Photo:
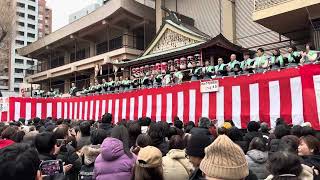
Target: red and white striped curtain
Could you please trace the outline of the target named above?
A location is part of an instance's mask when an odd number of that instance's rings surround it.
[[[320,117],[320,65],[307,65],[302,67],[282,70],[247,76],[227,77],[219,79],[219,91],[210,93],[200,93],[200,82],[189,82],[174,86],[146,89],[124,93],[68,98],[10,98],[10,120],[17,120],[21,117],[28,119],[36,117],[44,118],[48,117],[85,120],[99,120],[103,114],[107,112],[112,113],[114,124],[123,119],[132,120],[136,120],[140,117],[150,117],[156,121],[163,121],[172,122],[174,117],[178,117],[185,122],[192,121],[197,123],[200,117],[208,117],[211,119],[217,119],[219,124],[222,124],[224,120],[232,119],[237,127],[242,128],[246,128],[246,124],[251,120],[255,121],[266,122],[274,128],[276,119],[280,117],[284,118],[288,123],[296,125],[307,121],[311,123],[315,129],[320,129],[319,123]]]

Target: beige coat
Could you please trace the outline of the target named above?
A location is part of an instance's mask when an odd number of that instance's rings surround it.
[[[175,149],[171,149],[163,159],[163,168],[164,180],[184,180],[189,179],[189,175],[192,173],[193,169],[192,165],[186,157],[185,151],[183,150]]]

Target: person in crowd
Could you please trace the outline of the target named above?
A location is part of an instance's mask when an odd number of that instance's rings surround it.
[[[134,145],[131,149],[131,151],[137,155],[139,153],[140,149],[146,147],[146,146],[150,146],[152,145],[152,141],[151,137],[147,134],[141,134],[137,137],[135,147]]]
[[[130,88],[131,80],[128,79],[130,78],[126,76],[123,81],[122,83],[125,91],[128,91]]]
[[[270,68],[273,69],[278,69],[282,67],[284,67],[285,63],[284,62],[283,56],[281,54],[279,49],[273,49],[272,52],[272,56],[270,58]]]
[[[0,149],[0,179],[3,180],[22,180],[20,179],[27,180],[42,180],[41,174],[39,170],[40,160],[37,153],[36,149],[30,147],[30,145],[21,143],[17,143],[2,149]]]
[[[203,67],[199,67],[197,66],[195,61],[193,61],[191,62],[192,66],[191,64],[192,68],[190,70],[189,76],[191,77],[191,81],[195,81],[199,79],[201,74],[202,68]]]
[[[182,83],[183,76],[183,72],[179,70],[179,67],[175,67],[175,69],[174,67],[175,71],[173,75],[173,80],[175,84],[179,84]]]
[[[302,127],[299,125],[294,125],[291,129],[291,133],[290,131],[291,135],[294,135],[298,137],[299,139],[302,135]]]
[[[243,153],[247,153],[249,144],[248,143],[248,142],[243,140],[243,134],[240,129],[237,128],[237,127],[234,127],[230,128],[227,132],[228,137],[235,143],[241,147],[241,149],[245,152]]]
[[[107,85],[108,83],[108,91],[110,92],[114,92],[115,90],[115,82],[112,77],[109,77],[108,81]]]
[[[90,139],[92,145],[101,145],[105,138],[106,138],[112,134],[108,134],[108,131],[107,131],[103,129],[99,128],[94,130],[93,130],[91,134]]]
[[[256,138],[253,138],[249,145],[249,150],[246,154],[246,158],[248,163],[249,169],[257,176],[259,180],[263,180],[264,179],[268,176],[268,172],[266,168],[266,164],[268,159],[268,154],[265,142],[262,138],[258,137],[254,137]]]
[[[111,135],[112,127],[113,129],[112,124],[112,114],[108,113],[107,113],[103,115],[101,121],[100,126],[99,124],[99,128],[104,129],[106,131],[107,131],[109,137]]]
[[[308,126],[303,126],[301,129],[301,136],[309,136],[307,135],[315,136],[315,132],[313,128]]]
[[[90,137],[91,139],[90,134],[91,126],[89,122],[88,121],[85,121],[81,122],[79,126],[80,130],[80,133],[77,134],[77,150],[80,150],[83,146],[88,145],[90,145],[91,144]]]
[[[226,76],[228,75],[227,66],[228,65],[224,64],[224,62],[223,58],[218,58],[218,63],[215,67],[215,74],[218,76]]]
[[[98,145],[87,145],[82,148],[83,158],[83,164],[81,167],[78,178],[80,180],[92,180],[93,177],[94,165],[95,160],[100,153],[100,146]]]
[[[260,48],[258,48],[256,54],[256,56],[255,61],[253,66],[255,70],[255,73],[258,73],[263,72],[267,70],[269,66],[269,61],[267,57],[264,53],[264,49]]]
[[[139,123],[140,122],[135,121],[134,122],[130,122],[128,125],[129,141],[129,146],[131,149],[134,145],[135,147],[135,145],[137,138],[141,133],[141,127]]]
[[[307,136],[302,136],[299,141],[298,151],[298,155],[303,158],[303,164],[314,168],[320,172],[320,151],[319,153],[320,144],[319,140],[313,136],[309,135]]]
[[[285,58],[283,59],[287,62],[287,66],[289,67],[296,66],[299,62],[300,64],[301,55],[299,51],[298,53],[296,46],[290,46],[288,49],[288,53],[287,53]]]
[[[137,157],[133,172],[133,176],[132,176],[131,180],[164,180],[163,174],[162,161],[162,154],[160,150],[155,147],[151,146],[146,146],[148,147],[141,148],[141,149]]]
[[[130,89],[137,89],[139,85],[138,80],[135,76],[130,76]]]
[[[106,179],[111,180],[130,180],[132,175],[133,167],[135,163],[136,157],[130,151],[128,143],[128,133],[125,127],[121,126],[116,126],[112,131],[111,137],[106,138],[103,142],[101,146],[101,153],[96,159],[94,166],[94,179],[98,180],[102,180]]]
[[[120,76],[118,82],[118,87],[120,92],[122,92],[124,90],[124,86],[123,81],[124,83],[123,79],[124,81],[123,76]]]
[[[157,147],[162,153],[164,157],[167,154],[168,150],[168,144],[165,139],[167,134],[166,135],[165,127],[160,123],[162,122],[159,122],[151,124],[149,129],[148,134],[150,137],[152,141],[152,146]]]
[[[11,145],[15,143],[14,141],[15,139],[16,132],[17,132],[15,128],[11,127],[8,127],[4,129],[1,134],[0,145],[0,149],[4,148]]]
[[[159,71],[155,71],[155,75],[154,82],[153,83],[154,87],[158,87],[161,86],[162,82],[163,76]]]
[[[240,67],[242,74],[246,74],[253,73],[253,68],[254,60],[250,58],[250,54],[249,52],[245,52],[243,55],[243,61],[241,61],[240,66]]]
[[[102,86],[102,92],[106,93],[107,91],[108,93],[108,83],[104,77],[102,80],[101,88]]]
[[[280,180],[313,180],[313,178],[312,169],[303,166],[298,156],[295,154],[285,151],[279,151],[274,153],[270,156],[268,160],[267,167],[268,171],[272,174],[265,179],[268,180],[273,180],[275,179]]]
[[[211,65],[209,61],[207,59],[205,62],[205,67],[204,65],[203,70],[204,78],[202,79],[211,79],[212,77],[215,73],[215,67]]]
[[[167,70],[165,75],[164,76],[162,80],[162,85],[165,86],[169,85],[172,81],[172,77],[170,72],[171,71]]]
[[[210,126],[211,126],[211,122],[210,119],[209,119],[205,117],[201,117],[199,121],[198,127],[195,127],[191,129],[190,134],[193,135],[197,135],[195,134],[207,136],[212,140],[213,140],[213,137],[209,130]]]
[[[205,155],[203,159],[200,164],[200,169],[208,180],[215,179],[224,179],[243,180],[249,175],[249,171],[248,164],[246,160],[245,155],[239,146],[234,143],[225,135],[221,135],[212,143],[205,149]]]
[[[299,138],[293,135],[285,135],[287,136],[283,136],[280,141],[278,148],[278,151],[283,151],[292,152],[290,153],[296,154],[298,153],[299,139]]]
[[[262,134],[263,133],[259,132],[260,126],[259,122],[254,121],[250,121],[247,126],[247,131],[248,131],[245,135],[243,139],[244,139],[245,142],[246,140],[248,145],[252,140],[254,137],[258,137],[262,138]]]
[[[174,122],[174,127],[176,127],[178,129],[183,130],[183,124],[184,126],[183,122],[178,118],[180,117],[175,117]]]
[[[184,129],[185,133],[186,133],[190,134],[191,128],[192,130],[195,126],[195,123],[192,121],[190,121],[186,124],[185,125]]]
[[[227,69],[228,73],[229,76],[238,75],[239,75],[240,69],[240,64],[238,60],[236,60],[236,55],[234,54],[233,53],[230,57],[230,61],[227,65]]]
[[[114,88],[114,92],[118,92],[119,90],[120,84],[119,79],[120,78],[116,76],[114,82],[113,86]]]
[[[31,145],[33,147],[35,146],[34,143],[36,135],[40,133],[37,131],[30,131],[30,132],[26,134],[23,138],[22,143],[25,143]]]
[[[167,180],[173,180],[171,179],[180,180],[187,180],[191,174],[193,170],[193,169],[192,165],[186,157],[185,154],[184,147],[185,149],[184,143],[182,137],[178,135],[175,135],[170,138],[169,145],[169,151],[163,159],[163,171],[164,179]]]
[[[262,136],[266,142],[268,142],[270,133],[269,132],[270,129],[269,128],[268,124],[266,122],[262,122],[260,125],[260,130],[259,131],[262,135]]]
[[[69,94],[72,96],[76,96],[76,94],[78,90],[74,82],[72,84],[71,82],[71,87],[69,91]]]
[[[145,117],[143,118],[139,118],[138,121],[141,127],[141,133],[147,133],[151,124],[152,121],[151,120],[149,117]]]
[[[94,89],[94,93],[100,93],[102,90],[102,86],[99,82],[98,79],[95,79],[95,83],[93,89]]]
[[[276,126],[274,131],[275,139],[271,139],[271,141],[269,137],[270,143],[268,144],[269,148],[269,155],[277,151],[278,151],[278,147],[280,142],[280,140],[282,137],[290,134],[290,130],[287,125],[281,124]]]
[[[177,135],[178,135],[177,128],[173,127],[169,127],[169,135],[167,137],[169,141],[171,137]]]
[[[197,180],[203,178],[204,178],[202,172],[199,168],[201,162],[205,155],[205,148],[211,144],[212,140],[207,136],[200,135],[196,134],[197,135],[191,135],[191,137],[187,144],[186,149],[186,153],[189,158],[189,162],[190,161],[194,168],[194,170],[191,175],[190,174],[189,180]]]
[[[75,180],[78,178],[78,174],[81,167],[81,161],[75,149],[71,144],[72,142],[70,141],[69,143],[69,137],[74,136],[75,136],[75,132],[71,133],[72,129],[69,129],[67,125],[62,125],[58,127],[55,129],[54,134],[55,138],[61,140],[60,149],[59,153],[57,155],[57,159],[61,159],[65,164],[70,164],[73,166],[72,167],[66,174],[67,178],[71,180]]]
[[[310,49],[314,49],[313,48],[310,44],[306,44],[305,48],[305,52],[301,52],[300,54],[301,54],[300,64],[306,64],[314,62],[318,59],[317,58],[318,55],[316,51]]]

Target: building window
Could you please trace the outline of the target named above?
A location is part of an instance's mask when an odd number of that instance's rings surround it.
[[[27,60],[27,64],[30,65],[34,65],[34,61],[30,60]]]
[[[24,18],[25,17],[25,13],[19,12],[15,13],[20,17]]]
[[[29,24],[28,23],[28,28],[35,29],[35,25]]]
[[[19,92],[21,90],[18,88],[14,88],[15,93],[16,92]]]
[[[24,32],[22,31],[17,31],[17,34],[21,36],[24,36]]]
[[[14,82],[17,83],[22,83],[23,82],[23,78],[14,78]]]
[[[34,70],[28,69],[27,71],[26,69],[26,74],[29,75],[33,75],[34,74]]]
[[[15,68],[15,73],[23,73],[23,69],[21,69]]]
[[[35,16],[33,15],[28,14],[28,19],[30,19],[35,20]]]
[[[27,42],[27,45],[31,44],[33,42]]]
[[[25,8],[25,4],[18,2],[17,3],[17,7]]]
[[[31,38],[35,38],[35,34],[31,33],[27,33],[27,36]]]
[[[35,0],[31,0],[29,1],[36,2]]]
[[[14,41],[16,42],[16,44],[20,45],[24,45],[24,41],[18,40]]]
[[[15,63],[18,64],[24,64],[24,60],[22,59],[15,59]]]
[[[28,9],[34,11],[37,9],[33,6],[29,5],[28,5]]]
[[[24,27],[25,23],[23,22],[17,22],[19,26]]]

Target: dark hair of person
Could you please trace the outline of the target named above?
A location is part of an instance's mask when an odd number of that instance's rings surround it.
[[[281,139],[283,136],[290,135],[290,131],[289,127],[283,124],[279,124],[281,125],[276,126],[274,131],[274,135],[275,135],[277,139]]]
[[[127,119],[122,119],[116,124],[118,125],[122,125],[126,127],[127,127],[127,123],[128,124],[126,120]]]
[[[149,129],[148,134],[150,137],[152,141],[152,145],[155,146],[156,146],[162,143],[164,140],[166,136],[165,137],[164,126],[158,122],[156,123],[151,124],[150,128]]]
[[[53,149],[57,142],[57,141],[53,133],[48,132],[44,132],[44,133],[37,134],[34,141],[34,144],[36,148],[40,154],[43,153],[50,153]]]
[[[135,121],[136,122],[131,122],[126,125],[128,125],[129,141],[129,147],[131,147],[135,145],[137,137],[141,134],[141,127],[139,123]]]
[[[268,124],[264,123],[261,123],[260,126],[260,132],[263,133],[269,133],[269,131]]]
[[[57,125],[61,125],[63,121],[61,118],[57,120],[56,123]]]
[[[129,140],[129,134],[127,128],[121,125],[122,126],[117,126],[112,129],[111,137],[113,138],[120,139],[118,140],[122,141],[125,154],[130,158],[134,157],[133,156],[131,152],[130,153]]]
[[[14,137],[14,141],[18,143],[20,143],[23,139],[24,135],[25,137],[25,132],[23,131],[17,131],[17,132]]]
[[[227,131],[227,136],[234,142],[238,141],[242,141],[243,139],[243,134],[240,129],[237,128],[237,127],[233,127],[228,130],[230,131]],[[225,128],[218,128],[221,129],[225,130]]]
[[[168,122],[164,121],[159,121],[161,122],[156,122],[158,123],[163,127],[161,128],[165,136],[165,137],[169,137],[169,133],[170,125]]]
[[[199,120],[199,126],[198,124],[199,128],[207,128],[207,129],[211,126],[211,122],[209,118],[203,117],[202,116]]]
[[[300,139],[300,141],[304,141],[308,147],[309,149],[313,149],[313,151],[314,149],[313,154],[318,155],[319,153],[319,151],[320,147],[319,149],[320,144],[319,140],[313,136],[309,135],[305,136],[302,136]]]
[[[184,130],[185,130],[185,133],[190,133],[191,129],[195,127],[192,125],[187,125]]]
[[[243,53],[243,56],[251,56],[250,52],[247,51]]]
[[[91,126],[89,122],[88,121],[84,121],[80,123],[79,127],[81,134],[83,137],[86,136],[90,136],[90,132]]]
[[[1,138],[4,139],[9,139],[14,141],[16,139],[14,139],[17,132],[17,130],[15,128],[11,127],[7,127],[6,130],[5,128],[1,134]]]
[[[302,127],[299,125],[294,125],[291,129],[291,135],[294,135],[298,137],[301,137]]]
[[[313,128],[308,126],[304,126],[306,127],[302,127],[301,132],[301,136],[305,136],[310,135],[314,136],[315,134],[315,132]]]
[[[255,121],[250,121],[247,126],[248,131],[251,132],[258,132],[260,128],[260,123],[259,123]]]
[[[281,125],[286,125],[286,123],[284,119],[280,117],[281,118],[277,118],[276,121],[276,126]]]
[[[99,128],[97,129],[93,131],[92,131],[91,135],[90,140],[92,144],[92,145],[96,145],[103,144],[101,143],[105,140],[104,139],[108,137],[108,132],[106,130]]]
[[[302,166],[299,157],[295,154],[284,151],[279,151],[274,153],[270,156],[268,160],[267,167],[268,171],[274,176],[272,180],[299,180],[298,176],[299,176],[302,171]],[[295,175],[294,177],[290,176],[279,176],[286,174],[291,174]]]
[[[177,135],[178,135],[177,128],[175,127],[171,127],[169,129],[169,133],[168,138],[169,140],[172,136]]]
[[[40,163],[40,159],[39,159],[37,151],[33,148],[32,148],[27,144],[21,143],[17,143],[0,150],[0,179],[4,179],[17,180],[21,179],[26,180],[35,180],[37,175],[37,173]]]
[[[280,141],[278,148],[279,151],[287,151],[292,153],[297,154],[299,143],[299,138],[297,136],[293,135],[285,135],[287,136],[283,136]]]
[[[228,134],[228,130],[227,129],[223,127],[219,127],[217,131],[218,131],[218,135],[225,135],[223,134],[227,135]]]
[[[264,49],[260,48],[258,48],[257,51],[264,52]]]
[[[147,146],[152,145],[152,141],[149,135],[147,134],[141,134],[137,137],[136,141],[136,145],[142,148]]]
[[[289,47],[292,48],[293,52],[296,51],[297,51],[297,50],[296,46],[293,45]]]
[[[54,136],[55,134],[56,139],[65,139],[68,135],[68,129],[69,129],[67,125],[61,124],[63,125],[58,126],[58,127],[54,132]]]
[[[34,124],[39,124],[41,121],[42,120],[38,117],[35,117],[33,120]]]
[[[145,117],[142,117],[138,119],[138,121],[141,127],[142,126],[150,126],[152,121],[151,122],[151,118],[147,117],[143,118]]]
[[[264,140],[263,139],[259,137],[254,137],[256,138],[253,138],[249,145],[249,150],[251,150],[255,149],[260,151],[264,151],[263,152],[267,150],[266,144]]]
[[[111,124],[112,122],[112,114],[108,113],[107,113],[103,115],[101,121],[102,123],[106,123]]]
[[[277,54],[275,55],[277,56],[281,55],[280,50],[277,48],[273,49],[275,50]],[[273,55],[274,55],[274,54],[273,53]]]
[[[175,135],[171,137],[169,141],[169,150],[174,149],[178,149],[182,150],[186,147],[185,146],[183,139],[180,135]]]
[[[183,127],[183,123],[180,119],[176,119],[175,121],[174,119],[174,126],[179,129],[182,129]]]
[[[161,167],[149,168],[144,168],[137,165],[134,166],[133,174],[131,180],[164,180],[163,173],[161,168],[163,167],[159,166]]]

